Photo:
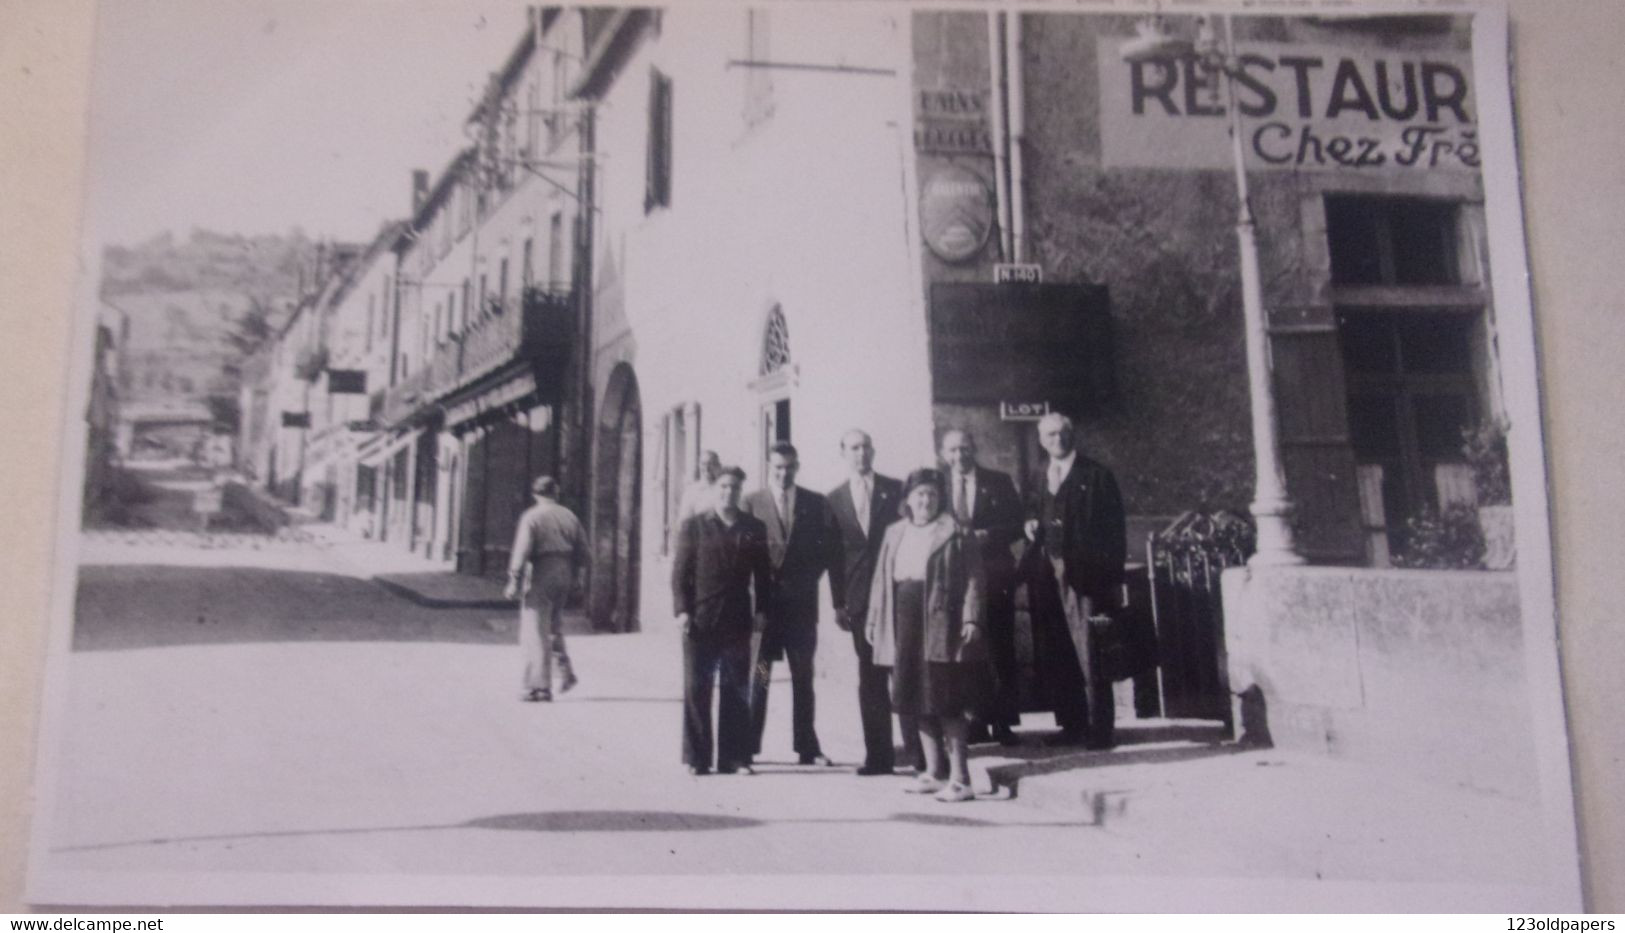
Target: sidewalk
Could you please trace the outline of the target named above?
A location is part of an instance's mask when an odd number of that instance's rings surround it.
[[[517,612],[519,602],[504,597],[505,581],[456,572],[449,564],[406,551],[394,544],[370,540],[336,526],[326,523],[303,525],[305,530],[330,549],[335,560],[342,563],[350,575],[368,579],[393,594],[425,608],[455,610],[487,610],[499,612]],[[567,634],[591,634],[595,631],[584,611],[573,609],[565,612],[564,629]]]

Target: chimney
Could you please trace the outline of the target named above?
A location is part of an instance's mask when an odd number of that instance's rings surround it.
[[[419,169],[412,172],[412,194],[411,209],[414,216],[421,207],[428,196],[430,178],[429,171]]]

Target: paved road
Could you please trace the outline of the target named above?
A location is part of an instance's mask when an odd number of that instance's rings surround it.
[[[848,769],[805,769],[789,763],[788,684],[776,685],[763,772],[753,777],[688,777],[678,764],[679,648],[672,634],[576,636],[570,643],[584,684],[552,705],[520,703],[510,621],[490,611],[421,609],[360,578],[317,571],[325,558],[257,568],[230,554],[180,567],[136,564],[134,555],[119,565],[82,568],[79,649],[67,657],[54,774],[41,799],[45,846],[34,893],[66,901],[222,901],[228,890],[252,902],[449,902],[589,904],[614,896],[630,902],[720,906],[1029,907],[1049,903],[1156,907],[1135,884],[1104,879],[1131,873],[1230,893],[1263,879],[1521,882],[1530,867],[1511,844],[1468,845],[1427,825],[1445,819],[1500,843],[1534,831],[1531,812],[1495,797],[1431,796],[1331,765],[1266,755],[1234,755],[1121,777],[1101,788],[1132,801],[1126,816],[1098,824],[1082,804],[1044,809],[998,798],[951,806],[901,793],[904,777],[859,779]],[[819,693],[819,727],[828,753],[849,764],[861,755],[852,682],[829,662]],[[850,651],[832,637],[826,651]]]

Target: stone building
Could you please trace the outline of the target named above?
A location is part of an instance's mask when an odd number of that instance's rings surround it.
[[[592,355],[591,521],[596,547],[593,613],[606,628],[666,615],[666,539],[701,449],[714,448],[759,479],[768,444],[789,438],[803,450],[804,484],[825,489],[841,481],[836,439],[848,425],[871,431],[883,472],[898,474],[933,458],[934,439],[950,425],[973,429],[987,461],[1025,481],[1040,462],[1031,421],[1047,409],[1075,417],[1087,451],[1117,471],[1131,514],[1131,551],[1143,552],[1146,534],[1187,510],[1247,512],[1254,472],[1235,221],[1238,200],[1220,80],[1191,61],[1127,62],[1139,20],[1103,14],[789,8],[595,11],[578,94],[592,121],[590,295],[583,333]],[[1470,496],[1461,432],[1480,422],[1502,424],[1466,17],[1372,19],[1239,17],[1233,25],[1242,68],[1237,93],[1261,255],[1282,457],[1302,553],[1319,563],[1385,565],[1410,516]],[[1173,17],[1168,28],[1195,33],[1195,21]]]

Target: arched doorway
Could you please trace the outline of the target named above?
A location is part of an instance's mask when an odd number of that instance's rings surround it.
[[[638,600],[640,565],[641,486],[641,403],[636,378],[630,365],[621,362],[611,374],[600,410],[597,432],[598,460],[593,496],[594,530],[594,581],[590,613],[596,630],[627,632],[639,629]]]

